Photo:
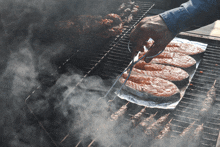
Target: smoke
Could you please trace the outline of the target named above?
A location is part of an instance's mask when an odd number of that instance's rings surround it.
[[[116,142],[125,141],[123,137],[118,137],[115,133],[124,134],[118,130],[118,124],[109,120],[111,112],[106,99],[100,99],[107,91],[109,87],[100,77],[87,77],[82,84],[75,88],[76,83],[83,77],[81,72],[71,65],[66,67],[65,71],[59,71],[57,67],[57,62],[61,64],[68,59],[71,54],[76,53],[77,48],[73,48],[74,43],[70,44],[68,38],[60,38],[59,34],[54,33],[54,28],[50,25],[59,20],[64,20],[74,15],[83,14],[104,15],[110,13],[114,7],[109,7],[119,3],[119,1],[91,1],[65,0],[61,1],[51,0],[10,0],[8,1],[0,1],[0,12],[1,16],[0,27],[0,54],[1,52],[0,79],[1,83],[0,88],[1,93],[0,98],[1,102],[0,113],[1,146],[12,146],[16,147],[35,146],[69,146],[76,145],[79,140],[83,140],[82,145],[96,138],[100,145],[106,146],[105,144],[113,145],[112,139]],[[129,123],[123,125],[122,129],[126,130],[130,125]],[[114,105],[110,107],[115,110]],[[50,36],[52,31],[54,36]]]
[[[2,137],[5,138],[1,141],[11,141],[10,143],[13,147],[18,141],[17,134],[21,135],[25,132],[22,131],[32,132],[31,130],[37,128],[32,128],[31,126],[27,128],[25,127],[26,123],[26,118],[24,108],[24,98],[29,94],[32,89],[38,85],[38,83],[36,80],[37,73],[35,69],[33,56],[31,48],[28,43],[24,41],[20,43],[17,47],[16,51],[15,51],[8,56],[7,66],[1,76],[1,94],[0,98],[2,102],[1,103],[1,127],[3,128]],[[24,141],[26,141],[25,137],[30,138],[24,133]],[[8,47],[12,50],[15,48]]]
[[[117,8],[112,6],[121,4],[124,0],[103,1],[105,0],[10,0],[0,0],[0,12],[1,16],[0,27],[0,51],[1,55],[0,62],[0,118],[0,134],[1,140],[0,145],[3,147],[38,147],[42,146],[51,147],[57,146],[70,147],[74,146],[78,143],[82,146],[87,146],[95,139],[94,146],[165,146],[165,144],[171,146],[175,142],[179,143],[178,141],[170,139],[154,142],[152,137],[147,137],[141,128],[135,128],[128,117],[124,116],[115,121],[110,120],[111,115],[119,109],[123,104],[117,104],[117,100],[109,105],[108,99],[102,98],[110,87],[113,81],[104,80],[97,76],[91,76],[86,78],[77,87],[76,84],[80,82],[84,74],[71,64],[63,65],[72,54],[76,54],[79,47],[74,39],[69,36],[61,35],[53,28],[54,22],[67,19],[74,15],[84,14],[97,15],[105,15],[112,12]],[[84,44],[83,36],[80,45]],[[111,100],[113,96],[111,92],[110,96]],[[73,59],[73,62],[80,62]],[[81,54],[82,60],[84,55]],[[57,67],[62,66],[63,69]]]

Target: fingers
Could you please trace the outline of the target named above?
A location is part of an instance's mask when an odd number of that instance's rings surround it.
[[[148,57],[153,56],[157,54],[166,47],[167,44],[174,38],[173,34],[169,31],[166,25],[162,19],[158,14],[157,16],[151,17],[145,17],[132,31],[130,36],[130,40],[133,45],[133,52],[132,56],[133,56],[139,51],[144,51],[143,46],[144,45],[146,45],[147,48],[151,48],[147,53],[146,57]],[[150,37],[151,38],[155,41],[155,45],[151,47],[149,47],[153,44],[153,40],[151,43],[146,43],[147,39],[148,41]],[[146,63],[147,62],[149,62],[153,59],[145,58]]]
[[[144,41],[143,46],[144,46],[148,49],[153,45],[154,41],[153,40],[151,41],[146,41],[148,40]]]
[[[158,41],[154,43],[150,48],[146,54],[145,59],[144,59],[146,63],[148,63],[154,58],[149,58],[149,57],[157,55],[157,54],[165,48],[167,44],[165,42],[161,41]]]
[[[144,50],[143,45],[144,41],[140,40],[135,44],[134,44],[133,48],[133,52],[132,57],[134,57],[138,52],[139,51],[143,52]]]

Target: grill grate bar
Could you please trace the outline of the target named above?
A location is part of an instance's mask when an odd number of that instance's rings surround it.
[[[196,72],[201,74],[200,71],[203,71],[204,75],[211,75],[218,76],[217,73],[219,73],[212,68],[210,68],[203,66],[204,67],[200,67],[199,70],[201,70]]]
[[[185,109],[190,109],[191,110],[198,111],[200,109],[190,108],[192,107],[183,106],[180,104],[179,103],[178,107],[181,107]]]
[[[177,124],[184,124],[181,126],[187,126],[195,121],[188,122],[181,120],[176,119],[178,118],[173,118],[173,121],[172,122],[177,122]],[[171,123],[173,124],[175,123]]]
[[[214,54],[212,55],[216,54],[220,54],[220,49],[219,51],[220,48],[215,46],[209,47],[211,46],[207,47],[207,49],[204,54]]]
[[[218,133],[212,134],[214,133],[205,132],[204,130],[203,134],[212,135],[210,136],[217,137],[218,135]]]
[[[187,92],[191,92],[193,95],[193,93],[202,95],[206,95],[207,91],[206,92],[202,90],[196,89],[189,89],[185,91]]]
[[[212,128],[205,126],[203,126],[204,130],[203,133],[207,135],[207,136],[210,135],[212,137],[218,137],[218,131],[216,131],[216,128]],[[185,127],[178,125],[174,124],[176,123],[172,123],[170,124],[174,127],[173,128],[172,130],[180,133],[186,128],[191,124],[189,123],[185,123],[184,125]],[[194,124],[194,126],[198,126],[198,124]]]
[[[177,115],[179,116],[180,115],[184,117],[184,115],[188,116],[192,116],[193,114],[194,118],[197,117],[199,118],[200,117],[197,111],[189,111],[189,112],[181,110],[182,111],[179,110],[175,110],[179,112],[174,112],[174,115],[178,116]],[[211,116],[207,116],[207,119],[208,117],[210,122],[210,120],[214,121],[209,123],[212,123],[218,125],[218,124],[212,122],[219,122],[220,120],[220,116],[218,116],[214,115],[216,116],[212,115]],[[179,113],[180,111],[181,113],[182,114]]]
[[[210,142],[210,141],[214,143],[214,145],[217,140],[209,138],[204,137],[204,135],[201,137],[205,140],[206,140]]]
[[[195,99],[199,101],[201,100],[197,98],[199,97],[203,97],[202,98],[206,96],[207,95],[201,95],[198,93],[185,93],[184,97],[190,99],[192,96],[193,100],[192,98],[193,101]]]
[[[209,76],[214,76],[215,80],[217,77],[217,75],[216,74],[212,74],[211,72],[206,70],[204,71],[200,70],[200,67],[197,72],[196,70],[196,74],[201,74],[200,71],[204,72],[202,74],[202,76],[210,77]],[[212,78],[213,78],[214,77],[212,77]]]
[[[190,104],[196,107],[198,107],[197,103],[199,103],[203,101],[204,100],[198,99],[196,98],[192,99],[185,97],[183,97],[181,101],[181,103]]]
[[[207,125],[216,126],[217,129],[218,127],[219,129],[220,125],[219,123],[215,123],[207,121],[206,124]]]
[[[205,62],[204,62],[202,67],[208,68],[213,70],[216,71],[216,70],[220,70],[220,67],[217,66],[220,66],[215,64],[213,67],[210,67],[210,64]]]
[[[212,67],[209,66],[209,68],[212,68],[212,70],[216,70],[215,69],[217,63],[219,63],[218,59],[214,59],[216,60],[214,61],[207,59],[203,59],[202,63],[206,62],[205,63],[205,66],[207,64],[208,65],[212,65]],[[218,69],[219,68],[216,69],[217,71]],[[200,67],[201,67],[201,66],[200,65]]]
[[[117,66],[119,63],[121,66],[120,61],[117,65],[107,64],[106,66],[110,67],[107,69],[106,70],[106,71],[113,70],[117,71],[118,69],[120,72],[121,68],[123,71],[123,68]],[[116,69],[111,69],[114,68]],[[126,64],[125,63],[125,65],[126,65]]]
[[[186,97],[185,95],[182,99],[182,101],[185,101],[194,103],[201,102],[201,100],[199,98],[198,100],[196,96],[194,99]],[[193,95],[190,96],[195,97]]]
[[[211,57],[213,59],[217,60],[218,62],[219,58],[218,58],[220,54],[216,53],[217,54],[212,54],[204,53],[203,57],[206,58],[208,58],[205,60],[209,59]],[[210,59],[210,61],[211,61],[211,60]]]
[[[180,104],[181,104],[195,108],[200,108],[201,106],[196,105],[198,104],[192,103],[181,101]]]
[[[179,113],[177,112],[183,113],[187,113],[192,115],[192,112],[188,112],[183,110],[179,111],[181,110],[177,110],[173,113]],[[198,113],[193,113],[193,115],[197,115],[198,117]]]
[[[208,78],[212,79],[214,81],[218,76],[215,74],[210,74],[209,71],[201,73],[199,72],[203,70],[200,70],[200,66],[195,74],[194,79],[198,79],[196,78],[199,77],[199,80],[206,80]],[[210,77],[210,76],[214,76],[215,77]]]
[[[131,61],[129,59],[124,56],[120,56],[120,54],[116,55],[117,54],[113,55],[109,55],[109,59],[111,59],[111,58],[118,61],[124,62],[124,60],[126,60]]]
[[[196,79],[190,83],[196,86],[196,87],[199,86],[204,86],[205,82],[207,84],[209,84],[205,86],[210,88],[213,83],[213,81],[217,78],[206,78],[207,79],[202,79],[202,82],[201,79]],[[206,77],[207,76],[200,76],[205,78]],[[218,87],[218,85],[214,86],[217,87]]]
[[[219,57],[220,53],[216,52],[205,52],[203,56],[203,57],[208,60],[211,58],[209,57],[213,57],[211,59],[214,58],[212,59],[217,59],[217,62],[219,60],[218,55]],[[210,60],[210,61],[211,61],[212,60]]]
[[[198,86],[194,88],[190,88],[190,90],[194,91],[195,90],[199,92],[203,92],[200,94],[202,94],[206,95],[210,88],[209,87],[205,87],[203,88],[202,86]]]
[[[172,132],[174,132],[178,134],[178,135],[181,134],[184,129],[188,127],[177,126],[179,125],[172,124],[173,130],[172,128]],[[215,138],[218,137],[218,134],[213,134],[206,132],[203,131],[203,136],[204,136],[206,137],[202,137],[207,140],[216,141],[216,140],[211,139],[211,138]],[[194,125],[195,127],[199,125]],[[210,138],[210,139],[207,137],[212,137]]]
[[[184,118],[184,120],[190,120],[199,121],[199,119],[189,117],[182,115],[178,115],[174,113],[174,116],[177,116],[179,118]]]
[[[203,143],[200,144],[205,147],[210,147],[210,145]]]

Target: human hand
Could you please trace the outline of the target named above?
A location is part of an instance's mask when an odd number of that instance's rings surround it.
[[[147,57],[155,55],[164,49],[167,45],[175,36],[172,32],[170,32],[167,26],[163,20],[159,15],[155,15],[157,16],[146,17],[141,20],[138,24],[132,31],[130,35],[130,41],[134,44],[133,48],[133,52],[132,56],[133,56],[139,51],[144,51],[143,46],[149,38],[152,38],[153,39],[155,44],[152,47],[147,53],[148,54],[144,57]],[[145,58],[145,62],[149,62],[153,59],[151,58]]]

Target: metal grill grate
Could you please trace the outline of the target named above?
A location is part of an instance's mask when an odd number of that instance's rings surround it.
[[[219,90],[220,86],[218,80],[216,85],[217,91],[217,99],[213,107],[213,111],[212,115],[208,116],[204,121],[199,121],[199,111],[201,108],[201,102],[205,99],[207,91],[210,89],[215,79],[217,79],[219,75],[218,74],[220,70],[220,59],[218,58],[220,54],[220,43],[215,41],[206,40],[201,40],[198,38],[185,38],[191,40],[198,41],[209,44],[207,49],[191,83],[192,85],[189,86],[181,102],[174,111],[166,110],[150,109],[146,109],[146,113],[144,113],[144,117],[148,117],[152,114],[158,113],[155,116],[156,119],[165,114],[169,113],[171,114],[169,118],[172,119],[171,125],[175,126],[171,133],[179,135],[184,129],[195,121],[196,121],[195,125],[199,125],[204,122],[204,129],[201,141],[199,146],[211,147],[215,145],[217,140],[220,126],[220,116],[218,113],[220,110],[218,109],[220,105]],[[104,78],[113,78],[113,79],[125,69],[131,60],[131,55],[128,51],[127,47],[129,40],[129,35],[133,26],[139,22],[146,14],[152,6],[152,3],[141,3],[142,11],[131,23],[123,32],[122,35],[117,36],[108,47],[99,52],[95,53],[91,53],[91,57],[89,60],[88,64],[84,67],[84,71],[88,71],[87,75],[95,73]],[[128,108],[125,114],[129,122],[131,117],[130,114],[134,115],[142,109],[143,107],[135,105],[136,104],[129,103]],[[127,102],[118,98],[114,103],[126,104]],[[200,73],[201,70],[204,73]]]
[[[177,132],[181,132],[184,128],[185,127],[181,128],[181,126],[187,126],[194,121],[198,121],[199,119],[199,112],[202,106],[201,107],[201,103],[206,97],[206,95],[208,91],[211,87],[215,79],[216,80],[217,78],[217,84],[214,86],[217,88],[216,95],[217,99],[212,108],[213,108],[213,113],[207,117],[204,123],[204,130],[202,138],[199,146],[203,146],[207,147],[210,146],[215,146],[218,136],[218,131],[220,127],[220,115],[218,114],[219,110],[219,104],[220,100],[219,95],[219,81],[218,83],[220,67],[219,64],[220,64],[220,60],[218,57],[220,53],[220,48],[219,43],[214,44],[210,44],[209,43],[209,41],[204,41],[202,42],[209,44],[200,64],[191,82],[191,84],[186,91],[185,95],[173,113],[174,118],[172,122],[172,124],[178,126],[176,131]],[[201,124],[201,122],[198,122],[197,125]]]
[[[110,71],[114,66],[116,67],[120,67],[116,65],[116,64],[120,64],[123,62],[124,65],[131,60],[129,53],[127,49],[127,45],[129,40],[129,35],[134,26],[144,17],[145,17],[147,13],[154,5],[153,3],[147,2],[137,2],[139,5],[141,10],[137,15],[128,25],[124,26],[124,29],[122,33],[108,42],[111,44],[105,43],[108,44],[100,48],[102,49],[96,49],[99,51],[90,53],[90,57],[86,60],[88,60],[82,69],[83,71],[88,72],[89,70],[89,75],[93,74],[97,74],[104,78],[109,78],[109,74],[107,73],[106,72],[108,70],[106,66],[111,66],[109,65],[113,60],[113,67],[109,68]],[[88,50],[82,50],[76,54],[84,54],[84,52],[89,52]],[[117,73],[124,69],[119,68]],[[119,61],[115,64],[114,60],[118,60]],[[108,64],[103,64],[106,63],[106,60],[108,60]],[[105,71],[105,72],[101,74],[101,72]],[[111,56],[113,58],[111,61]]]
[[[165,111],[154,109],[146,109],[146,113],[152,114],[158,111],[157,117],[161,116],[165,113],[171,113],[170,119],[173,119],[171,123],[174,127],[172,134],[179,135],[184,129],[195,121],[195,126],[199,125],[204,124],[203,134],[201,138],[199,146],[203,147],[210,147],[215,146],[218,136],[220,126],[220,122],[219,107],[220,106],[219,89],[220,88],[218,79],[219,75],[220,67],[220,59],[218,58],[220,54],[220,44],[218,41],[214,41],[206,39],[197,38],[193,38],[185,36],[180,36],[190,40],[203,42],[208,44],[207,49],[203,56],[203,59],[200,64],[191,82],[191,84],[188,88],[182,100],[174,111]],[[130,54],[127,49],[127,46],[129,38],[129,31],[116,45],[109,46],[113,47],[111,51],[108,55],[106,60],[103,64],[103,69],[100,75],[105,78],[115,78],[118,74],[122,72],[129,63],[131,61]],[[204,100],[208,91],[211,87],[213,83],[217,78],[216,88],[217,98],[215,103],[212,109],[213,113],[203,120],[200,120],[199,112],[203,106],[201,104]],[[129,108],[125,115],[138,113],[133,111],[134,107],[136,111],[138,107],[140,111],[141,107],[133,104],[129,104]]]

